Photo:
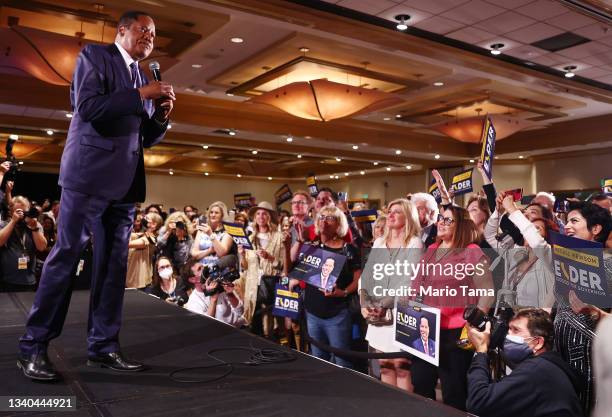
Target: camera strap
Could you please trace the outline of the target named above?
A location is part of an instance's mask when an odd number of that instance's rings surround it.
[[[525,276],[527,274],[538,259],[538,258],[534,256],[533,258],[529,260],[526,269],[518,275],[515,272],[513,279],[511,279],[511,284],[514,292],[515,291],[516,291],[518,286]]]

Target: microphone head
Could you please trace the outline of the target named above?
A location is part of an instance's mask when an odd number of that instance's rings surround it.
[[[149,68],[152,72],[156,70],[160,71],[160,66],[159,62],[155,61],[153,61],[149,63]]]

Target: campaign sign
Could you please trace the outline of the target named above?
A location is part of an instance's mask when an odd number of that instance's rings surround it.
[[[312,197],[316,197],[318,195],[319,191],[315,175],[313,174],[309,174],[306,179],[306,184],[308,188],[308,191]]]
[[[557,233],[551,231],[552,255],[552,262],[556,291],[559,295],[566,296],[573,290],[579,299],[585,303],[607,308],[612,305],[612,300],[609,290],[608,282],[603,260],[603,247],[601,243],[579,239]]]
[[[602,191],[605,195],[610,196],[612,196],[612,178],[606,178],[601,180]]]
[[[275,316],[284,317],[288,317],[292,319],[297,320],[299,317],[300,304],[299,293],[290,291],[284,286],[278,283],[275,287],[275,299],[272,314]]]
[[[440,309],[425,306],[421,307],[417,306],[412,303],[397,303],[394,323],[395,345],[402,350],[407,352],[436,366],[439,366],[440,324]]]
[[[473,190],[473,184],[472,179],[473,169],[469,168],[471,169],[464,171],[457,174],[452,178],[451,189],[456,196],[472,192]]]
[[[289,184],[285,184],[279,188],[275,193],[275,198],[276,206],[280,206],[283,203],[287,201],[292,199],[293,195],[288,185]]]
[[[346,261],[346,256],[322,249],[321,247],[304,244],[299,255],[297,265],[290,271],[289,276],[291,278],[302,280],[309,284],[328,291],[332,290],[341,272]]]
[[[356,223],[371,223],[376,221],[377,215],[377,210],[373,209],[370,209],[366,210],[353,211],[352,210],[351,215]]]
[[[436,182],[434,178],[431,184],[428,191],[435,199],[439,205],[442,201],[441,194]]]
[[[242,225],[235,223],[223,222],[224,229],[233,239],[237,245],[241,245],[245,248],[243,249],[252,250],[253,246],[249,239],[245,229]]]
[[[234,194],[234,205],[239,208],[247,208],[251,207],[251,199],[252,197],[251,193],[241,193],[239,194]]]
[[[496,132],[491,120],[488,116],[484,122],[483,127],[481,141],[482,139],[482,146],[481,157],[480,159],[482,163],[484,171],[488,178],[492,181],[492,167],[494,156],[495,146]]]

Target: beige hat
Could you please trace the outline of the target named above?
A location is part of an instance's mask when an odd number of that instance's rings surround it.
[[[257,206],[251,207],[248,214],[251,221],[253,221],[254,216],[257,210],[262,209],[268,211],[271,217],[272,222],[276,224],[278,224],[278,215],[276,211],[270,203],[265,201],[261,201]]]

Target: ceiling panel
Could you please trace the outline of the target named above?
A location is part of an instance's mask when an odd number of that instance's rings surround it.
[[[465,26],[463,23],[443,17],[439,16],[434,16],[424,20],[414,25],[415,27],[435,33],[442,34],[446,34],[453,31],[457,30]]]
[[[539,20],[546,20],[565,13],[569,10],[557,1],[547,0],[536,0],[536,1],[514,9],[516,11],[529,17]]]
[[[517,41],[528,44],[560,34],[565,31],[556,27],[539,22],[524,28],[504,34],[504,35]]]
[[[395,16],[402,14],[407,14],[411,17],[407,22],[408,25],[413,26],[422,21],[432,16],[432,14],[403,4],[402,4],[389,8],[378,14],[379,17],[384,18],[393,22],[397,22]]]
[[[470,2],[461,5],[441,14],[440,16],[449,18],[463,23],[469,25],[482,21],[486,19],[490,19],[497,15],[504,13],[505,9],[486,2],[482,0],[471,0]]]
[[[439,14],[444,12],[448,10],[466,3],[471,0],[434,0],[436,1],[428,0],[405,0],[402,4],[408,5],[427,12],[434,14]]]
[[[472,44],[480,42],[495,37],[495,34],[486,31],[475,27],[469,26],[471,27],[465,27],[456,31],[450,33],[445,36]]]
[[[555,52],[558,54],[570,58],[578,60],[593,55],[597,55],[604,52],[609,51],[609,46],[595,41],[586,43],[562,50]]]
[[[394,1],[386,0],[343,0],[335,4],[340,6],[350,8],[362,12],[370,14],[377,14],[398,4]]]
[[[579,28],[597,23],[595,19],[591,18],[579,13],[572,11],[570,11],[563,14],[549,18],[545,22],[549,24],[557,27],[566,31],[572,31]]]
[[[536,20],[530,18],[521,14],[511,11],[507,11],[503,13],[494,17],[494,18],[485,20],[478,23],[475,26],[479,28],[495,34],[502,34],[513,31],[532,24],[536,23]]]
[[[573,30],[572,32],[585,37],[589,39],[596,40],[607,37],[612,35],[612,26],[599,22],[598,22]]]

